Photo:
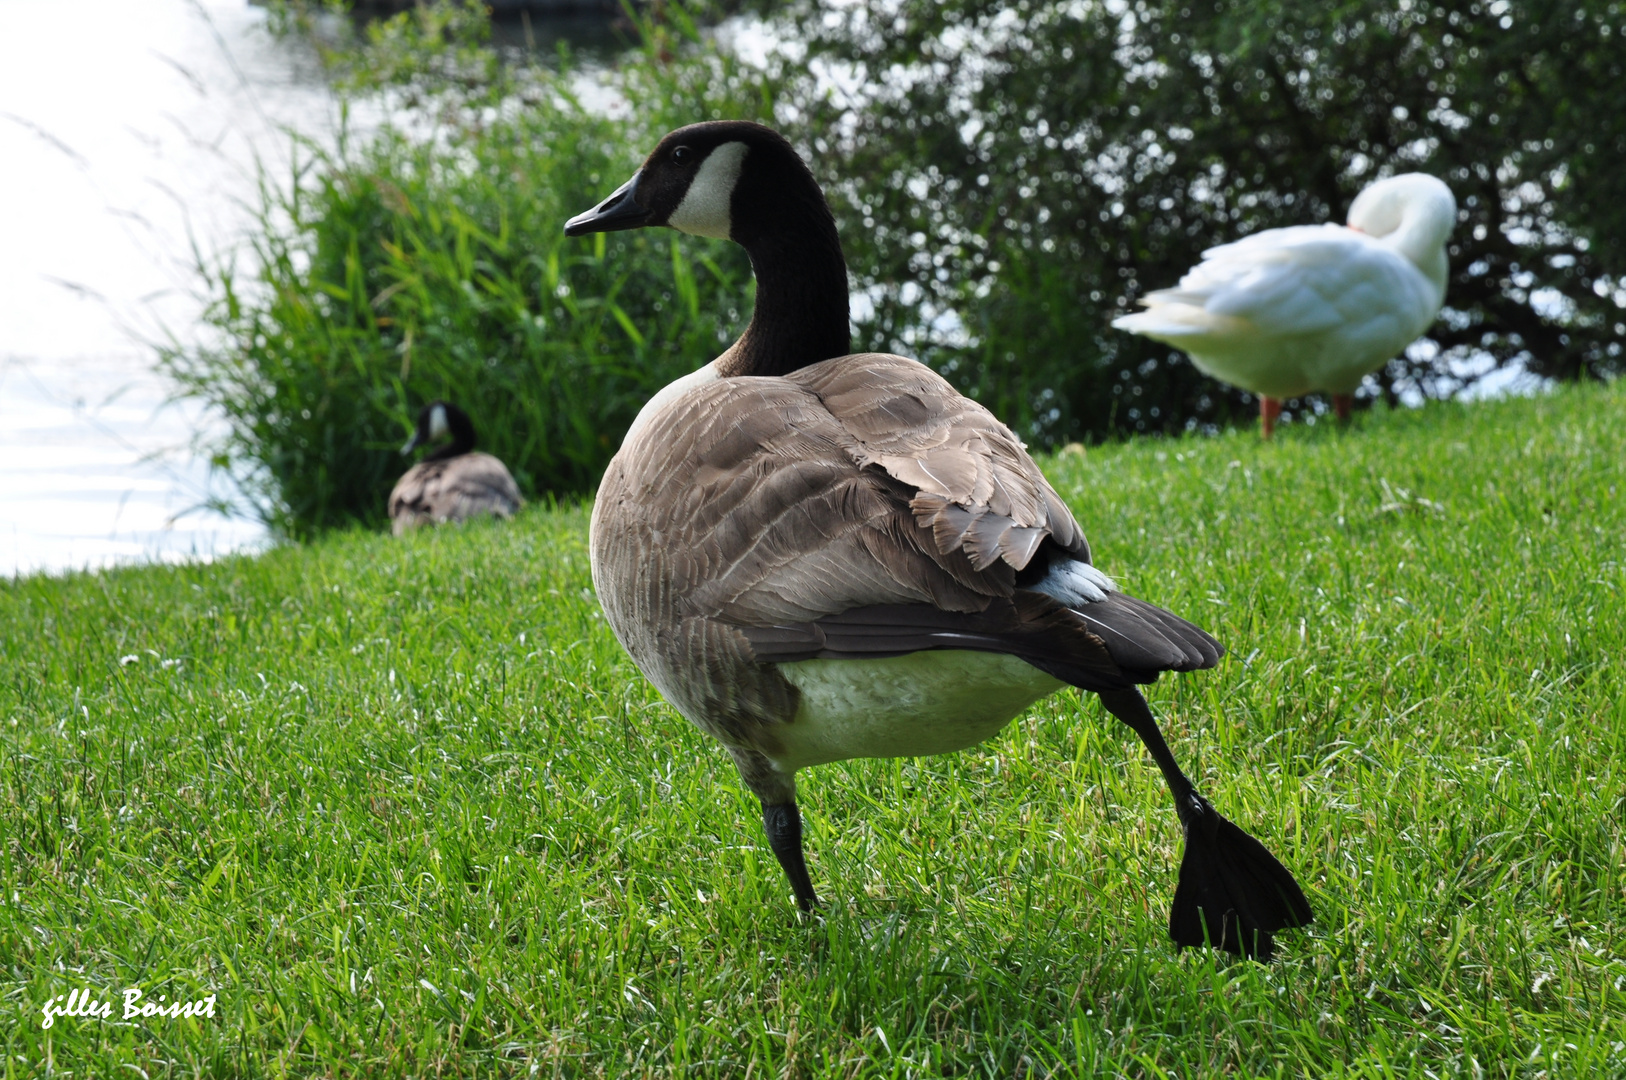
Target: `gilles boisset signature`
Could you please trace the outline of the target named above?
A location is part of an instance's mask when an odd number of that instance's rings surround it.
[[[139,1017],[204,1017],[211,1018],[215,1016],[216,995],[211,994],[204,998],[186,1002],[166,1002],[166,995],[159,995],[158,1000],[142,1002],[143,990],[131,986],[123,991],[122,1018],[127,1020]],[[57,1017],[74,1017],[110,1019],[113,1009],[113,1002],[93,999],[88,988],[81,988],[64,995],[55,996],[44,1004],[42,1028],[48,1029],[52,1027]]]

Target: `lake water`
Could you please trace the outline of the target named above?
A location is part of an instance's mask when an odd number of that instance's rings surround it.
[[[212,422],[195,404],[170,404],[171,388],[153,372],[151,342],[170,334],[190,341],[199,308],[190,271],[193,242],[205,251],[223,250],[245,233],[257,159],[273,169],[287,160],[287,126],[317,135],[334,130],[337,112],[314,58],[299,43],[273,40],[264,28],[265,12],[238,0],[0,0],[0,302],[0,575],[100,566],[120,560],[206,557],[263,543],[264,529],[252,521],[204,508],[231,495],[190,449]]]

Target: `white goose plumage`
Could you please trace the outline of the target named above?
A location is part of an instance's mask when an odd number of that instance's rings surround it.
[[[1351,205],[1347,227],[1330,224],[1273,229],[1205,251],[1203,262],[1189,271],[1175,288],[1154,291],[1141,300],[1148,310],[1117,318],[1113,326],[1179,347],[1205,373],[1259,395],[1266,436],[1282,400],[1315,391],[1332,393],[1339,416],[1347,416],[1350,395],[1368,375],[1426,331],[1443,305],[1448,271],[1445,245],[1456,218],[1456,202],[1448,186],[1432,176],[1412,173],[1381,180],[1365,189]]]

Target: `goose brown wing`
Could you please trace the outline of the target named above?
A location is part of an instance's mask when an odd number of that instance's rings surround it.
[[[388,515],[392,522],[395,534],[400,535],[406,530],[431,521],[425,496],[425,488],[436,463],[419,463],[402,475],[393,488],[388,501]]]
[[[964,550],[979,571],[1001,560],[1017,569],[1025,567],[1045,537],[1066,553],[1087,562],[1091,559],[1084,534],[1015,435],[982,406],[958,393],[948,382],[918,362],[890,354],[858,354],[802,369],[785,377],[813,392],[852,442],[849,451],[860,465],[877,467],[915,490],[909,505],[918,523],[931,527],[939,551]]]
[[[510,517],[523,503],[516,484],[506,467],[496,458],[484,453],[468,453],[444,460],[419,463],[403,475],[392,491],[389,502],[389,515],[396,524],[396,531],[427,523],[465,520],[483,513]]]
[[[522,504],[520,493],[512,476],[500,460],[485,453],[468,453],[446,461],[448,467],[441,477],[441,486],[433,501],[448,520],[463,520],[485,513],[506,517],[515,514]]]
[[[606,527],[647,529],[647,549],[667,551],[674,590],[691,614],[713,616],[743,625],[800,622],[868,605],[919,603],[955,611],[981,611],[992,598],[1012,595],[1016,577],[1046,537],[1087,557],[1082,532],[1009,430],[927,368],[900,357],[866,354],[829,360],[781,378],[733,378],[702,384],[637,426],[606,476],[600,497],[620,501],[604,510]]]
[[[962,550],[938,551],[929,529],[917,527],[909,505],[915,490],[881,468],[862,465],[860,448],[813,393],[785,378],[731,378],[696,387],[635,427],[601,483],[593,524],[594,565],[605,568],[607,585],[624,578],[640,582],[626,600],[650,611],[669,609],[674,618],[702,617],[742,626],[801,622],[873,604],[927,604],[947,610],[980,611],[992,597],[1010,594],[1016,571],[1006,563],[978,570]]]
[[[1016,587],[1016,576],[1048,540],[1069,557],[1089,559],[1083,533],[1010,430],[919,363],[883,354],[860,354],[817,364],[780,378],[732,378],[699,385],[637,426],[604,478],[594,519],[595,564],[611,569],[609,578],[638,582],[623,600],[604,595],[607,606],[627,604],[626,626],[642,622],[633,610],[666,609],[674,626],[693,620],[723,623],[740,632],[759,661],[842,655],[894,655],[923,648],[975,648],[1070,664],[1068,681],[1100,688],[1122,687],[1151,660],[1158,670],[1204,666],[1202,657],[1118,601],[1096,605],[1109,633],[1103,634],[1057,600]],[[1130,663],[1120,665],[1108,639],[1116,628]]]

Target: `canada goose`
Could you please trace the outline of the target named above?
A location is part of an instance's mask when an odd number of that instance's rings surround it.
[[[422,525],[461,521],[484,514],[508,519],[524,504],[516,484],[503,462],[488,454],[473,451],[477,436],[467,413],[451,403],[436,401],[424,406],[418,415],[415,434],[400,452],[406,456],[422,445],[450,437],[452,441],[409,469],[396,483],[389,498],[388,510],[396,537]]]
[[[1069,683],[1092,691],[1145,742],[1174,796],[1187,841],[1169,928],[1179,945],[1214,944],[1267,959],[1275,930],[1309,922],[1310,908],[1294,878],[1260,843],[1216,813],[1179,768],[1135,684],[1217,663],[1222,649],[1202,630],[1122,591],[1092,564],[1083,532],[1014,435],[991,414],[916,361],[887,354],[850,354],[845,262],[832,215],[808,167],[776,131],[746,122],[711,122],[667,134],[634,177],[597,207],[568,221],[567,235],[662,225],[741,243],[758,279],[755,310],[746,332],[716,360],[659,391],[638,414],[602,480],[591,521],[591,572],[609,624],[639,667],[685,716],[725,745],[763,808],[766,836],[804,910],[818,902],[804,860],[794,774],[801,768],[856,757],[910,756],[959,750],[988,739],[1028,705]]]
[[[1411,173],[1380,180],[1363,190],[1350,206],[1347,228],[1331,224],[1271,229],[1204,252],[1204,261],[1186,273],[1176,288],[1154,291],[1140,300],[1148,310],[1116,318],[1113,326],[1182,348],[1204,373],[1260,395],[1261,436],[1270,437],[1283,400],[1315,391],[1331,392],[1337,418],[1348,419],[1354,391],[1369,372],[1376,370],[1426,330],[1443,305],[1448,273],[1446,242],[1456,220],[1456,200],[1445,183],[1427,174]]]

